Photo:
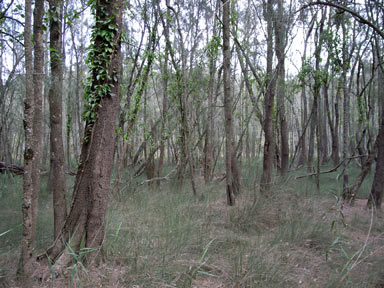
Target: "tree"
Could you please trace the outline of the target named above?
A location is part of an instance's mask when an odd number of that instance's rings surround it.
[[[62,13],[63,3],[59,0],[49,0],[50,12],[50,54],[51,76],[51,85],[49,91],[50,125],[50,179],[54,179],[51,183],[50,187],[53,195],[54,219],[54,238],[57,238],[65,221],[67,212],[65,195],[66,191],[65,178],[65,161],[63,141],[62,108],[63,81],[62,56]]]
[[[280,147],[281,162],[280,166],[282,174],[286,173],[288,169],[289,155],[288,133],[287,120],[287,116],[285,110],[285,95],[286,91],[285,84],[285,59],[286,37],[286,24],[284,12],[283,2],[282,0],[278,0],[277,3],[278,4],[277,11],[275,14],[275,46],[276,56],[278,61],[277,68],[277,79],[276,83],[277,103],[277,111],[279,120],[280,128],[280,138],[281,136]]]
[[[32,260],[37,219],[37,209],[38,193],[40,189],[40,153],[41,131],[41,116],[42,82],[43,77],[42,73],[43,67],[43,50],[42,25],[44,10],[44,0],[35,0],[33,31],[34,39],[34,49],[32,46],[32,23],[31,18],[32,8],[32,1],[25,0],[25,29],[24,34],[26,61],[26,96],[24,104],[24,120],[25,142],[24,163],[25,171],[23,181],[23,201],[22,205],[23,223],[23,229],[21,255],[19,268],[19,272],[25,279],[28,283],[29,277],[33,271]],[[32,50],[34,50],[34,55],[32,58]]]
[[[208,42],[209,64],[209,72],[208,95],[208,108],[207,115],[206,132],[204,152],[204,177],[205,183],[209,183],[212,177],[213,145],[213,137],[214,117],[213,100],[215,91],[214,90],[214,86],[215,76],[217,65],[216,63],[219,51],[218,47],[217,30],[217,25],[215,19],[213,19],[213,32],[212,39]],[[216,4],[215,13],[219,8],[220,1],[216,0]],[[207,27],[209,24],[208,19],[207,21]]]
[[[122,15],[123,6],[121,1],[95,0],[91,2],[95,21],[91,39],[92,43],[89,49],[88,62],[90,73],[85,95],[86,101],[84,116],[86,123],[79,166],[74,187],[72,207],[59,236],[45,254],[39,256],[38,260],[49,258],[55,261],[55,267],[59,270],[71,261],[69,253],[62,253],[69,245],[74,252],[86,246],[92,253],[88,254],[87,263],[93,262],[99,254],[104,237],[105,223],[104,219],[108,202],[108,196],[113,165],[115,127],[118,111],[118,101],[120,92],[121,54],[120,49],[121,37]]]
[[[34,109],[33,105],[34,101],[32,92],[33,86],[33,74],[32,37],[31,39],[32,33],[32,0],[25,0],[25,22],[24,41],[25,51],[26,97],[24,103],[24,125],[25,141],[24,164],[23,185],[23,204],[22,208],[23,216],[23,235],[21,251],[20,268],[20,273],[30,274],[31,272],[28,263],[32,256],[34,237],[35,232],[33,231],[32,220],[32,210],[34,207],[32,206],[33,188],[32,175],[33,165],[33,132],[32,128],[33,124],[33,117]]]
[[[384,125],[384,107],[381,112],[382,114],[380,128],[377,141],[377,155],[376,166],[373,183],[371,189],[370,195],[368,199],[367,206],[372,207],[381,208],[382,199],[384,183]]]
[[[265,138],[264,144],[263,163],[263,169],[261,183],[261,191],[265,192],[269,191],[272,183],[272,179],[274,152],[274,146],[275,144],[273,132],[273,127],[272,123],[273,119],[273,112],[275,93],[274,93],[276,82],[272,67],[273,63],[273,4],[274,0],[268,0],[265,4],[265,11],[264,11],[267,22],[267,69],[266,71],[268,79],[264,103],[264,120],[263,127]]]
[[[222,22],[223,28],[223,53],[224,97],[225,130],[226,139],[225,143],[226,147],[225,155],[226,175],[226,182],[227,204],[231,206],[235,204],[235,200],[234,195],[239,191],[238,180],[238,175],[236,172],[236,155],[234,147],[233,117],[233,104],[231,92],[231,68],[230,64],[231,60],[230,41],[230,1],[222,0],[223,6],[223,18]]]

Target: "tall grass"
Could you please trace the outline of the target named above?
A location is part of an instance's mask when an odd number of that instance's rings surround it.
[[[155,185],[139,185],[141,179],[126,180],[123,193],[116,195],[111,194],[106,222],[106,234],[103,250],[105,264],[80,276],[81,286],[88,287],[102,286],[107,287],[363,287],[375,287],[383,278],[382,269],[384,250],[382,252],[384,224],[375,217],[372,229],[368,229],[371,220],[369,214],[359,210],[355,214],[342,216],[337,202],[341,183],[336,179],[337,173],[321,174],[321,191],[316,190],[315,179],[310,177],[294,180],[295,175],[307,174],[304,170],[292,172],[285,178],[275,175],[273,190],[267,195],[259,195],[258,188],[260,166],[245,165],[243,172],[243,192],[237,199],[235,208],[226,206],[224,181],[215,181],[208,185],[203,184],[202,178],[197,178],[199,195],[204,195],[196,201],[188,184],[177,189],[171,181],[161,183],[160,189]],[[11,252],[6,255],[0,254],[0,268],[11,258],[17,260],[21,234],[21,221],[20,206],[22,194],[22,180],[14,177],[13,182],[6,178],[0,178],[2,191],[10,191],[2,194],[0,232],[13,229],[0,237],[1,248]],[[39,218],[37,238],[37,250],[46,247],[52,240],[52,219],[51,196],[45,191],[44,184],[39,205]],[[348,271],[351,258],[365,244],[365,250],[356,266]],[[359,197],[364,197],[370,184],[368,180]],[[358,168],[350,171],[350,179],[358,173]],[[4,276],[9,275],[11,270],[0,272]],[[75,285],[73,281],[67,281],[65,285]],[[366,242],[367,230],[371,233]]]

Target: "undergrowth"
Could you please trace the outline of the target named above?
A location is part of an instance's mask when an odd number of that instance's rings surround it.
[[[358,205],[341,210],[339,204],[340,186],[336,173],[321,174],[321,190],[316,189],[315,180],[310,177],[294,180],[295,176],[306,174],[304,170],[293,171],[284,177],[276,176],[272,191],[266,195],[260,195],[257,183],[257,167],[246,167],[243,173],[244,177],[242,194],[237,197],[236,207],[226,206],[224,182],[219,178],[208,185],[203,184],[203,180],[198,178],[199,201],[194,198],[188,184],[176,189],[172,182],[163,182],[160,186],[138,185],[133,183],[120,195],[111,194],[106,227],[106,236],[103,249],[103,263],[97,268],[91,267],[84,273],[76,273],[74,282],[73,266],[65,279],[58,279],[46,286],[58,287],[264,287],[382,287],[384,257],[383,244],[384,227],[380,212],[373,214]],[[1,177],[0,263],[1,283],[11,287],[18,258],[21,235],[21,223],[20,206],[22,194],[22,183],[20,178],[9,178]],[[52,220],[51,196],[43,189],[39,205],[39,221],[37,237],[37,251],[40,251],[52,241]],[[359,198],[366,197],[370,181],[362,187]],[[350,171],[350,176],[358,173],[358,169]]]

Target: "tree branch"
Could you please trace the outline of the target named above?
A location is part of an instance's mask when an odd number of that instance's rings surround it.
[[[359,22],[370,27],[371,28],[377,33],[381,36],[380,37],[384,39],[384,32],[378,27],[376,25],[365,18],[357,12],[343,5],[333,2],[317,1],[315,1],[304,5],[294,13],[297,13],[303,10],[312,6],[322,5],[323,6],[327,6],[339,9],[346,12],[350,14]]]

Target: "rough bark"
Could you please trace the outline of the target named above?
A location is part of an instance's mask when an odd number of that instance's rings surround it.
[[[33,158],[34,154],[33,145],[33,120],[34,108],[33,85],[33,74],[32,37],[32,0],[25,0],[25,15],[24,38],[25,55],[26,95],[24,102],[24,128],[25,140],[24,161],[23,188],[23,201],[22,205],[23,225],[23,229],[21,251],[21,255],[19,267],[19,274],[27,276],[32,273],[31,266],[29,262],[32,257],[35,231],[33,229],[32,220],[33,222],[32,212],[33,208],[32,204],[33,190],[32,174],[33,168]]]
[[[49,6],[52,14],[50,18],[50,54],[51,76],[51,85],[49,91],[50,128],[50,179],[55,179],[51,183],[50,187],[53,197],[54,219],[54,239],[58,236],[65,221],[67,212],[66,207],[65,165],[65,161],[63,139],[62,130],[63,132],[62,117],[62,99],[63,89],[62,48],[62,2],[59,0],[49,0]]]
[[[95,31],[102,30],[108,35],[113,32],[112,39],[105,37],[103,33],[98,33],[93,37],[94,53],[94,59],[104,59],[100,64],[110,77],[99,80],[100,66],[93,66],[91,72],[91,84],[89,92],[94,97],[98,107],[95,111],[96,119],[87,119],[79,166],[74,188],[72,205],[70,211],[60,235],[46,253],[38,257],[38,261],[47,256],[55,261],[55,269],[60,270],[72,260],[69,253],[62,253],[69,244],[74,251],[79,251],[80,243],[87,248],[92,248],[87,256],[87,263],[92,262],[99,254],[104,239],[105,217],[108,201],[108,196],[113,165],[115,127],[118,111],[118,100],[120,92],[121,58],[120,47],[122,7],[122,0],[112,2],[105,0],[99,0],[95,3],[96,21]],[[110,90],[100,96],[96,96],[98,85],[109,85]],[[109,57],[103,57],[104,49],[104,43],[109,43],[111,48]]]

